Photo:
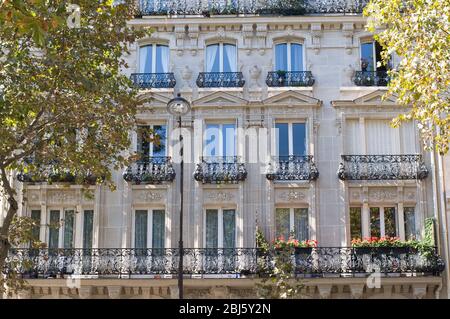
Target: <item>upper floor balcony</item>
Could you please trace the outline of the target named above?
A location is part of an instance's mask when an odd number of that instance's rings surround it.
[[[243,164],[238,156],[210,156],[206,157],[201,157],[200,162],[197,166],[194,175],[194,179],[205,184],[220,184],[222,183],[235,184],[245,180],[247,176],[247,173],[244,162]]]
[[[417,154],[410,154],[406,155],[342,155],[342,161],[340,164],[338,172],[338,177],[342,180],[418,180],[425,179],[428,175],[428,170],[424,163],[421,155]]]
[[[134,73],[129,77],[135,86],[141,89],[164,88],[174,88],[176,84],[175,77],[173,73]]]
[[[285,87],[289,86],[304,87],[313,86],[315,80],[310,71],[272,71],[268,73],[266,80],[266,84],[270,87]]]
[[[178,274],[179,256],[179,248],[138,249],[120,248],[100,248],[98,249],[11,249],[8,256],[6,272],[12,268],[23,278],[39,279],[62,278],[72,275],[85,275],[90,277],[127,278],[145,275],[174,275]],[[291,258],[295,275],[314,277],[366,277],[373,274],[374,269],[379,269],[380,276],[392,275],[403,276],[439,276],[446,266],[434,248],[426,255],[415,249],[406,249],[402,247],[376,247],[363,249],[346,247],[297,248]],[[194,275],[199,276],[212,274],[217,275],[256,276],[265,276],[274,266],[275,251],[265,251],[254,248],[184,248],[183,253],[183,274],[188,277]]]
[[[273,158],[273,163],[269,163],[269,167],[266,176],[267,180],[278,181],[300,181],[304,180],[311,181],[317,179],[319,175],[317,168],[313,160],[313,156],[282,156]]]
[[[356,71],[353,80],[356,86],[387,86],[389,82],[389,77],[387,71]]]
[[[213,15],[293,15],[318,14],[361,14],[364,7],[370,0],[305,0],[291,1],[269,0],[137,0],[139,11],[139,16],[161,15],[180,16],[202,16],[209,17]]]
[[[173,167],[172,162],[170,157],[149,157],[145,159],[137,161],[128,166],[123,174],[124,180],[135,184],[159,184],[165,182],[172,182],[175,178],[175,171]]]
[[[242,72],[200,72],[196,81],[197,86],[201,88],[237,87],[244,87],[245,81]]]

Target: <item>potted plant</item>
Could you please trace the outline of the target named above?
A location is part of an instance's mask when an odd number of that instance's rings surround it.
[[[404,254],[410,251],[411,245],[407,242],[402,241],[397,237],[367,237],[362,239],[357,238],[352,240],[352,246],[357,254],[377,254],[375,253],[384,254],[391,254],[395,252],[397,254]]]

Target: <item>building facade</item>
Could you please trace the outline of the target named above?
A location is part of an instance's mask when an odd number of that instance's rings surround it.
[[[166,104],[178,93],[192,104],[192,111],[181,119],[184,150],[184,230],[185,298],[238,298],[255,297],[254,284],[257,279],[256,229],[260,229],[268,240],[292,234],[299,240],[318,240],[318,247],[295,257],[298,275],[305,278],[304,298],[447,298],[445,236],[436,236],[438,251],[427,259],[417,253],[396,251],[360,254],[350,247],[352,238],[395,236],[403,240],[424,238],[428,229],[442,230],[447,198],[440,217],[436,208],[440,201],[439,176],[447,162],[438,167],[432,154],[424,152],[416,126],[412,122],[395,129],[390,126],[390,120],[408,109],[396,104],[395,98],[383,99],[389,79],[385,67],[378,67],[380,47],[365,29],[366,18],[360,13],[366,1],[307,1],[301,11],[288,12],[275,1],[187,1],[182,5],[175,1],[140,1],[141,15],[129,22],[136,27],[153,28],[151,36],[132,45],[126,58],[130,68],[124,71],[139,88],[143,103],[138,112],[139,127],[132,134],[132,152],[141,153],[142,159],[113,175],[118,190],[112,192],[105,186],[92,186],[93,197],[86,196],[82,186],[66,182],[34,182],[20,173],[16,181],[21,204],[20,213],[41,220],[35,235],[49,246],[49,251],[36,253],[24,247],[16,253],[35,262],[35,271],[26,275],[32,289],[17,296],[24,298],[177,298],[177,281],[180,197],[180,147],[177,120],[166,111]],[[157,141],[148,141],[146,132],[157,133]],[[61,228],[51,228],[48,224],[64,220]],[[392,65],[398,64],[398,57],[392,57]]]

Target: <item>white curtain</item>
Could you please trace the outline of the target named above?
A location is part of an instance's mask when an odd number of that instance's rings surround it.
[[[206,72],[219,72],[218,68],[217,70],[213,69],[214,67],[215,62],[217,54],[218,54],[219,46],[218,44],[214,44],[216,45],[211,45],[207,46],[206,51]]]
[[[224,124],[222,129],[223,133],[222,135],[224,148],[223,151],[223,155],[228,156],[235,156],[236,154],[236,142],[235,144],[236,129],[234,124]]]
[[[404,154],[415,154],[419,152],[418,147],[418,142],[416,138],[416,133],[417,127],[415,123],[411,122],[404,122],[400,127],[401,146],[403,155]]]
[[[223,72],[236,72],[237,70],[237,61],[236,46],[229,44],[225,44],[224,47],[224,67]]]
[[[218,156],[222,155],[221,152],[219,144],[220,140],[220,128],[218,124],[208,124],[206,127],[205,136],[204,155],[207,156]]]
[[[366,140],[367,154],[370,155],[395,154],[400,154],[400,148],[399,133],[398,128],[392,128],[390,125],[390,120],[366,120]]]
[[[156,73],[168,73],[169,57],[169,50],[168,46],[158,45],[157,49],[157,56],[156,58],[158,63],[157,64],[157,68]]]
[[[359,120],[345,120],[345,154],[354,155],[363,154],[362,149],[362,143],[360,129]]]
[[[139,59],[139,65],[140,63],[139,72],[142,73],[152,73],[152,46],[150,45],[148,46],[144,46],[140,48],[139,53],[140,54]]]

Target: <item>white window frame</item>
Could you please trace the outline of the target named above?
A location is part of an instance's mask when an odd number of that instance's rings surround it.
[[[154,126],[165,126],[166,131],[165,134],[164,142],[166,147],[165,146],[165,151],[164,156],[167,156],[168,152],[168,127],[167,123],[162,123],[160,124],[157,123],[153,124],[139,124],[138,127],[143,127],[147,126],[150,130],[154,130]],[[154,149],[153,151],[154,145],[153,141],[152,143],[151,141],[149,144],[149,154],[146,154],[151,157],[153,156]],[[135,148],[137,153],[139,147],[138,142],[139,139],[136,136],[136,146]]]
[[[149,73],[156,73],[156,49],[158,45],[167,47],[169,50],[169,55],[168,60],[167,58],[168,63],[167,67],[169,68],[170,64],[170,50],[169,45],[161,43],[153,43],[149,44],[144,44],[139,47],[138,62],[138,67],[139,73],[144,73],[144,71],[140,69],[141,62],[140,59],[141,53],[140,55],[140,50],[146,47],[152,47],[151,51],[152,55],[152,59],[151,72]]]
[[[203,152],[203,156],[207,157],[211,156],[206,153],[207,149],[207,133],[208,125],[218,125],[219,127],[219,134],[217,148],[218,146],[219,151],[217,155],[214,155],[214,157],[222,157],[227,155],[223,154],[224,149],[224,145],[223,126],[232,124],[235,126],[234,139],[234,151],[235,155],[233,156],[237,156],[238,150],[238,129],[237,120],[233,121],[209,121],[205,122],[203,136],[203,146],[202,144]]]
[[[164,224],[165,230],[164,247],[167,247],[167,234],[166,230],[168,220],[167,211],[164,207],[150,207],[152,208],[144,207],[134,207],[132,217],[132,239],[131,246],[134,250],[135,246],[135,233],[136,211],[143,211],[143,210],[147,211],[147,249],[153,249],[153,212],[156,210],[164,210]]]
[[[300,120],[298,121],[297,121],[275,120],[274,125],[274,141],[273,145],[275,146],[274,152],[276,156],[280,156],[279,151],[277,137],[276,125],[279,124],[288,124],[288,142],[289,156],[293,156],[293,124],[304,124],[305,126],[305,155],[309,154],[308,145],[309,141],[308,126],[308,122],[303,120],[303,121]]]
[[[395,221],[396,233],[396,237],[399,237],[400,229],[398,213],[398,205],[396,204],[387,204],[385,205],[369,205],[369,234],[370,236],[372,232],[370,222],[371,217],[370,214],[370,209],[373,208],[379,208],[380,228],[380,238],[386,236],[385,233],[385,216],[384,214],[385,208],[392,208],[392,206],[395,210]]]
[[[363,58],[362,49],[363,44],[367,44],[371,43],[372,44],[372,48],[373,60],[372,62],[374,66],[374,70],[371,71],[375,71],[377,70],[376,51],[376,47],[375,40],[371,39],[360,40],[359,52],[360,50],[360,60]]]
[[[76,207],[71,207],[57,206],[55,207],[51,207],[47,208],[47,225],[50,225],[51,219],[51,211],[59,211],[59,222],[61,225],[58,230],[58,248],[63,250],[64,246],[64,236],[65,220],[66,212],[69,211],[73,211],[74,213],[73,237],[74,248],[76,248],[76,237],[77,231],[84,227],[77,227],[76,217],[77,211]],[[46,243],[49,244],[50,234],[50,226],[47,226],[48,230],[46,236]],[[61,223],[62,219],[64,222]]]
[[[289,231],[290,233],[295,232],[295,210],[298,209],[307,209],[308,215],[308,228],[309,238],[310,236],[310,209],[308,206],[303,205],[296,205],[295,207],[293,206],[279,206],[275,207],[275,220],[276,220],[277,209],[289,209]],[[275,237],[277,237],[276,230],[276,224],[275,227]]]
[[[238,64],[238,49],[236,44],[235,43],[225,42],[219,42],[217,43],[210,43],[206,45],[205,52],[204,69],[208,71],[207,64],[207,51],[206,49],[208,46],[219,45],[219,72],[225,72],[223,71],[224,63],[224,45],[231,45],[235,47],[236,55],[236,61]],[[235,69],[237,70],[239,65],[235,65]]]
[[[237,220],[238,220],[237,211],[236,207],[229,206],[229,207],[225,206],[217,207],[210,206],[212,207],[207,207],[203,209],[203,241],[204,245],[203,245],[206,249],[206,231],[207,227],[206,222],[206,214],[207,210],[217,210],[218,226],[218,240],[217,249],[223,249],[223,238],[224,240],[223,231],[223,211],[226,210],[234,210],[235,214],[235,245],[237,246],[238,241]]]
[[[274,67],[274,71],[279,71],[276,67],[276,47],[277,45],[286,44],[287,50],[287,70],[283,70],[281,71],[291,72],[292,68],[291,61],[292,63],[291,54],[291,44],[297,44],[302,46],[302,70],[299,71],[307,71],[305,61],[306,61],[305,56],[305,46],[303,42],[295,41],[289,41],[287,42],[280,42],[274,43],[274,60],[275,62],[273,66]]]

